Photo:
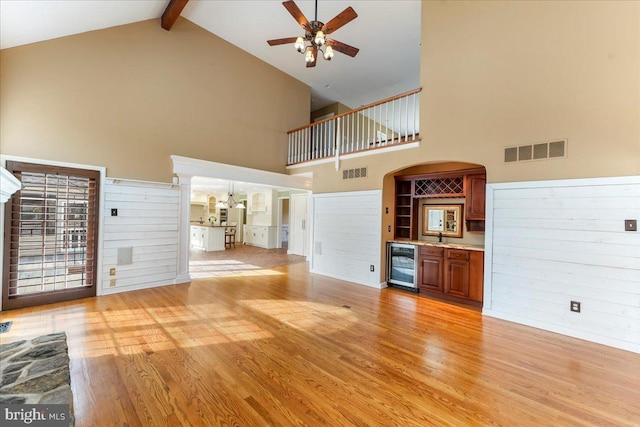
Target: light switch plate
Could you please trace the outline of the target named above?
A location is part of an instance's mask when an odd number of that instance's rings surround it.
[[[633,219],[634,220],[629,219],[627,220],[625,220],[625,231],[637,231],[637,220]]]

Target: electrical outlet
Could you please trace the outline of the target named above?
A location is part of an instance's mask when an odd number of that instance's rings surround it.
[[[111,279],[110,282],[109,286],[111,287],[116,286],[116,279]]]
[[[374,265],[370,265],[370,271],[373,272],[374,272]]]
[[[114,268],[110,268],[109,273],[110,276],[114,276],[116,273],[116,269]]]
[[[570,309],[573,313],[574,312],[580,313],[581,309],[581,303],[577,301],[571,301],[570,305]]]

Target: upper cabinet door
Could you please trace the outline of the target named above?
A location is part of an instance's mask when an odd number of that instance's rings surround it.
[[[264,193],[254,193],[251,197],[251,211],[254,212],[266,212],[267,208],[266,197]]]
[[[486,176],[483,174],[478,174],[476,175],[467,175],[465,178],[465,194],[466,198],[465,203],[465,220],[485,220],[485,205],[486,183]]]

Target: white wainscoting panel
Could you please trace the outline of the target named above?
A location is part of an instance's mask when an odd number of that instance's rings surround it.
[[[636,231],[625,231],[625,219],[640,219],[640,176],[592,179],[530,182],[487,185],[487,213],[485,270],[484,314],[635,352],[640,352],[640,233]],[[570,311],[570,301],[581,302],[581,313]]]
[[[381,287],[380,279],[381,205],[381,190],[312,195],[312,242],[311,272],[377,288]],[[374,265],[374,272],[370,271],[370,265]]]
[[[179,212],[180,190],[178,185],[115,179],[107,178],[104,187],[104,204],[102,208],[103,218],[102,282],[99,294],[108,294],[165,285],[174,283],[177,275],[179,223]],[[132,260],[130,264],[118,265],[118,248],[132,248]],[[116,268],[115,276],[110,276],[110,268]],[[117,216],[111,216],[111,209],[117,209]],[[111,286],[111,280],[115,280],[115,286]]]

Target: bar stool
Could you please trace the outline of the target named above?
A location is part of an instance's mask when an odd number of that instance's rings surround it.
[[[231,247],[235,248],[235,243],[236,227],[237,223],[235,222],[231,222],[225,229],[225,248],[231,248]]]

